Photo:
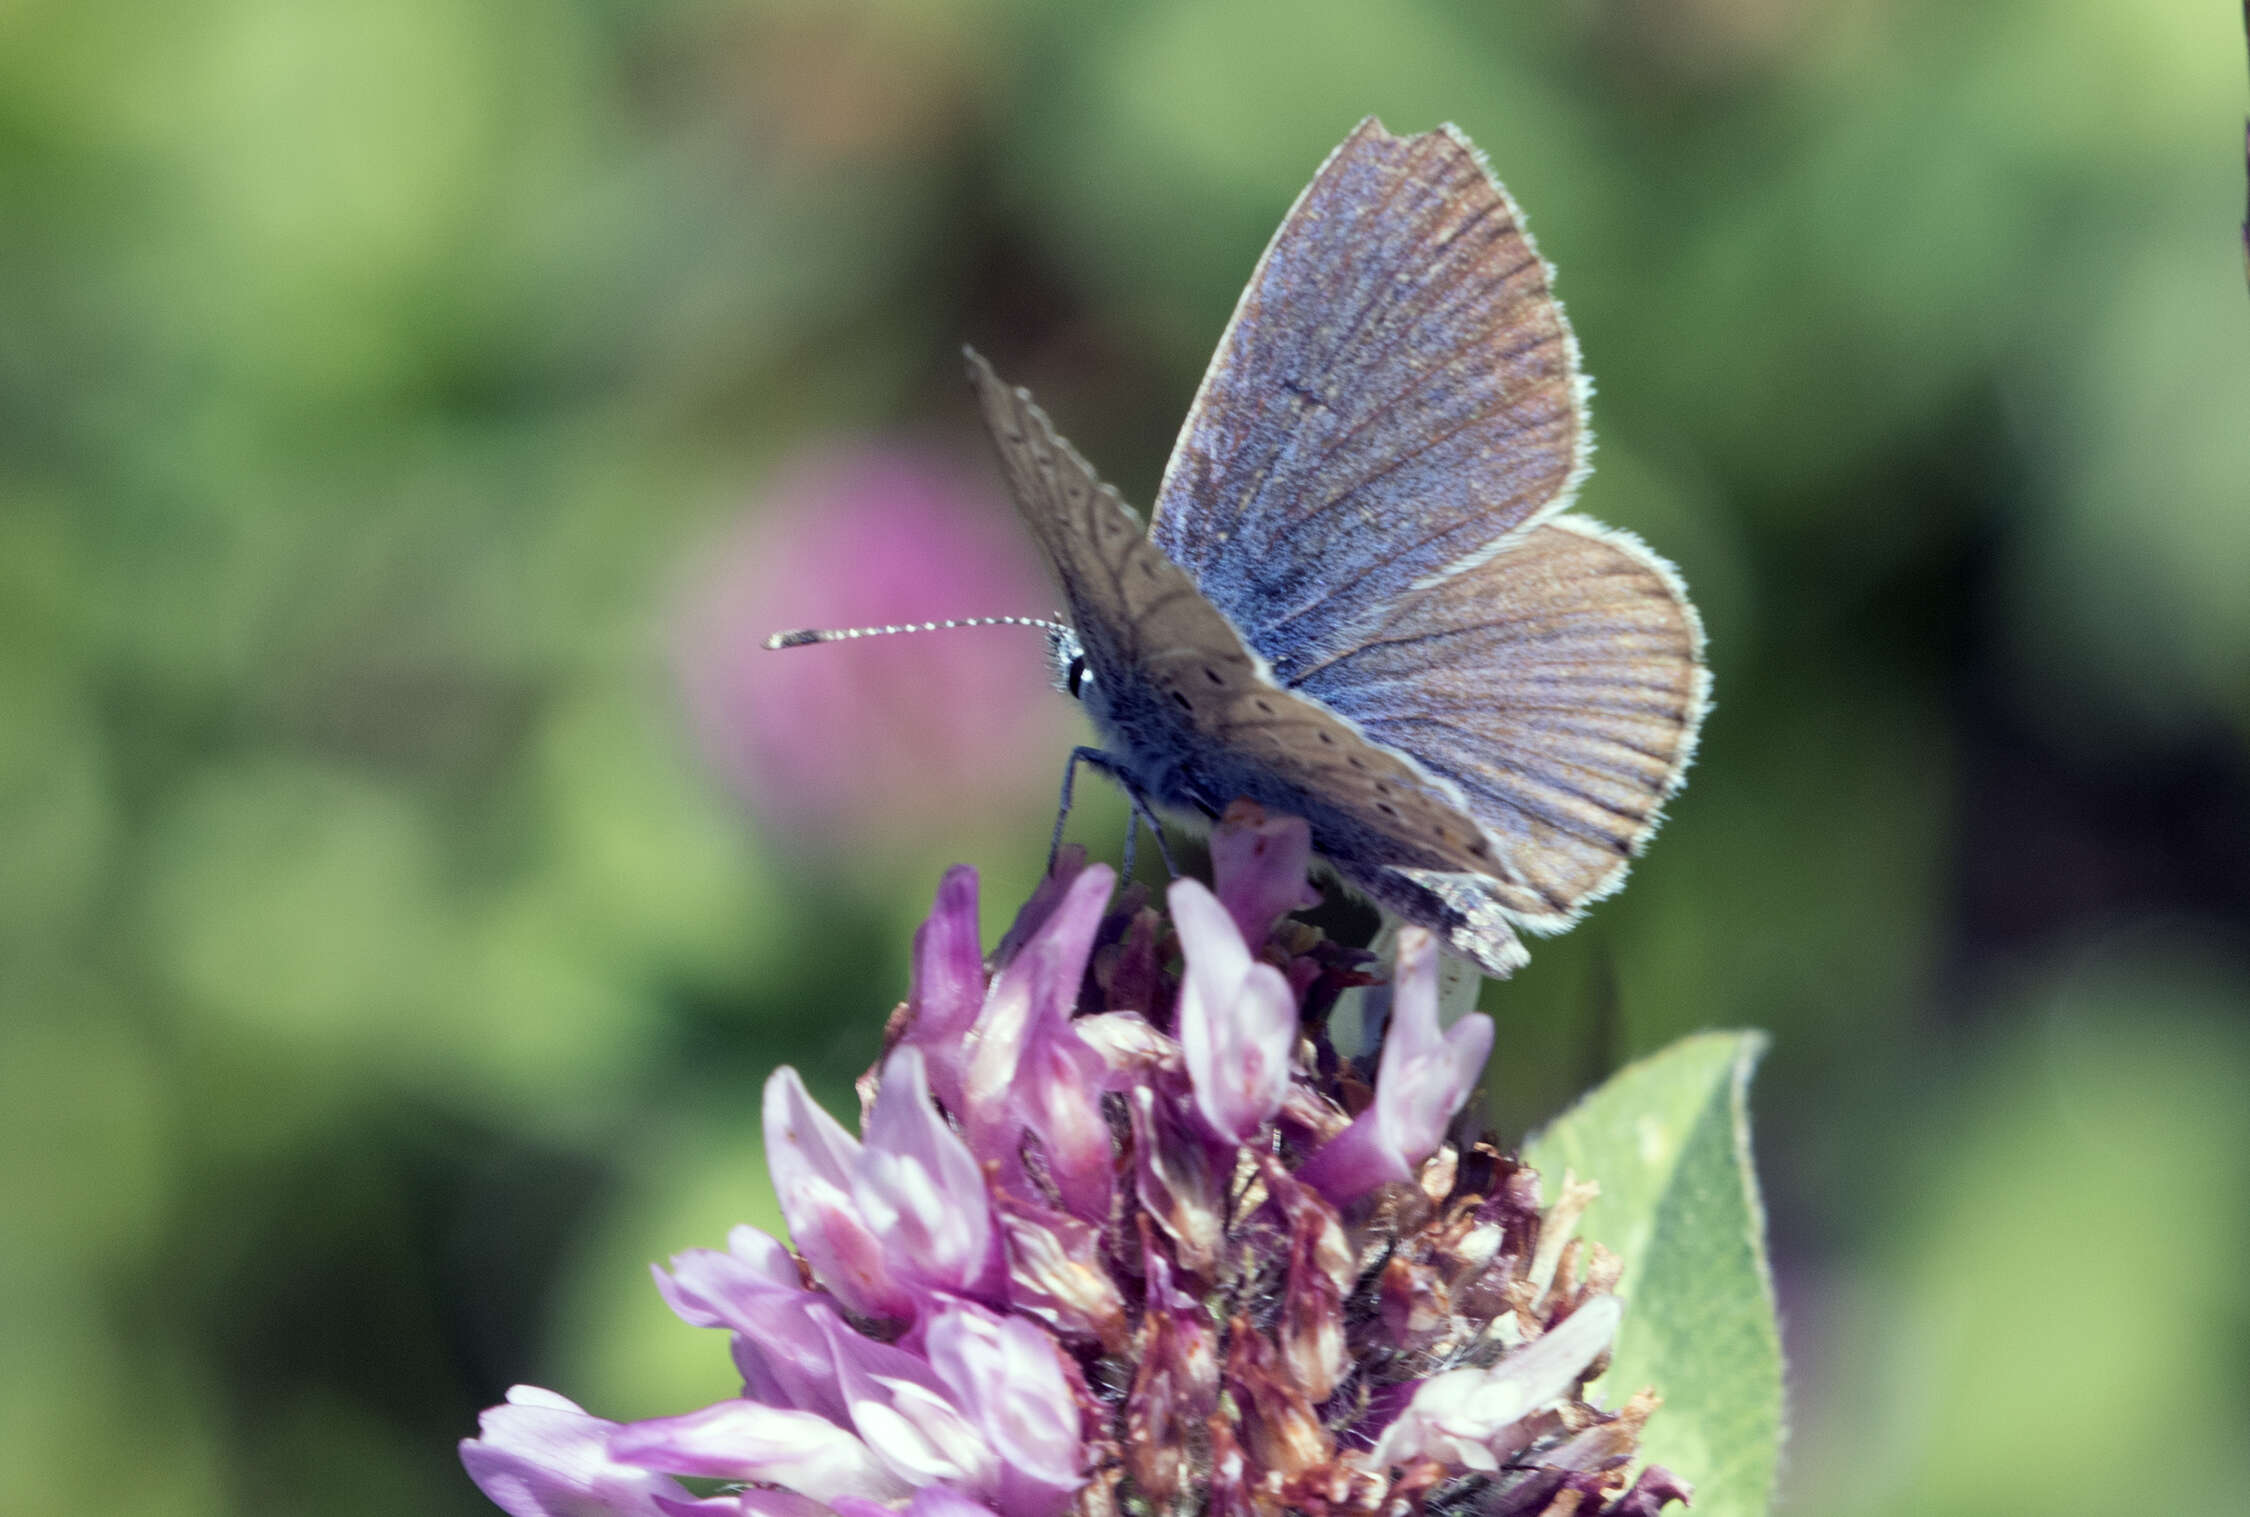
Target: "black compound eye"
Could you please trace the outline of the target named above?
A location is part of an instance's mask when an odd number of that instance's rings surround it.
[[[1081,696],[1082,687],[1088,679],[1086,659],[1083,655],[1077,655],[1072,658],[1067,671],[1066,682],[1068,692],[1074,699]]]

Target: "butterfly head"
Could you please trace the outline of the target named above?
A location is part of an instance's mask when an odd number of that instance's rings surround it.
[[[1075,699],[1083,700],[1094,681],[1094,675],[1088,663],[1083,646],[1075,630],[1066,625],[1055,623],[1047,627],[1047,644],[1051,678],[1055,688]]]

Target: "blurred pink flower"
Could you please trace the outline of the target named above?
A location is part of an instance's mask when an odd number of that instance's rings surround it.
[[[1008,628],[929,633],[776,653],[762,646],[767,634],[788,628],[891,624],[990,614],[1051,615],[1056,599],[1003,499],[962,483],[967,471],[936,450],[873,442],[811,451],[784,463],[747,518],[697,566],[676,625],[676,660],[694,728],[705,754],[761,817],[783,832],[824,845],[925,840],[958,843],[965,828],[1046,803],[1067,747],[1067,707],[1049,689],[1043,641],[1036,631]]]

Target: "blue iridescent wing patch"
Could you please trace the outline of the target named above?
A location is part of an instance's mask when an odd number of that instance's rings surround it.
[[[1186,420],[1159,493],[1151,533],[1286,681],[1359,617],[1417,583],[1486,552],[1498,538],[1562,507],[1582,468],[1586,439],[1575,343],[1515,207],[1468,141],[1449,129],[1400,139],[1370,117],[1328,159],[1287,217],[1252,275]]]

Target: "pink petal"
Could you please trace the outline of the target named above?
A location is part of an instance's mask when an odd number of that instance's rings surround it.
[[[995,948],[991,960],[996,969],[1002,969],[1012,962],[1031,937],[1042,928],[1089,865],[1084,846],[1066,843],[1058,852],[1049,873],[1038,883]]]
[[[1052,1494],[1056,1508],[1079,1485],[1083,1458],[1078,1405],[1062,1369],[1057,1345],[1046,1332],[1022,1318],[1004,1318],[963,1302],[941,1309],[930,1322],[927,1341],[932,1369],[1014,1472],[1043,1489],[1033,1500]]]
[[[692,1326],[734,1327],[746,1301],[767,1292],[803,1290],[794,1260],[778,1241],[746,1224],[730,1230],[727,1252],[695,1249],[673,1256],[670,1273],[654,1268],[658,1289],[675,1313]]]
[[[895,1270],[930,1288],[958,1293],[998,1288],[996,1241],[985,1178],[973,1155],[933,1105],[922,1053],[914,1047],[899,1047],[887,1059],[853,1190],[862,1217],[886,1245]]]
[[[983,1006],[986,988],[979,926],[977,876],[972,868],[957,866],[944,875],[931,914],[915,934],[913,955],[914,966],[907,1039],[924,1050],[931,1062],[930,1079],[942,1102],[958,1110],[967,1043],[964,1036]]]
[[[534,1387],[518,1386],[509,1391],[508,1403],[488,1409],[480,1419],[480,1436],[461,1442],[460,1455],[466,1471],[487,1496],[512,1517],[662,1517],[661,1500],[691,1500],[688,1492],[666,1476],[612,1460],[608,1445],[619,1424],[591,1416],[564,1397]]]
[[[823,1502],[850,1495],[882,1500],[904,1499],[911,1491],[859,1437],[816,1413],[768,1406],[748,1400],[727,1400],[692,1413],[624,1425],[610,1438],[610,1456],[620,1461],[676,1474],[778,1485]]]
[[[1392,1014],[1376,1082],[1375,1108],[1386,1146],[1397,1152],[1411,1170],[1439,1146],[1453,1118],[1473,1090],[1491,1048],[1494,1032],[1490,1017],[1475,1013],[1464,1016],[1449,1031],[1439,1027],[1438,952],[1434,936],[1422,928],[1402,928],[1397,945]]]
[[[672,1273],[653,1270],[660,1291],[678,1315],[693,1325],[725,1327],[733,1331],[732,1351],[749,1399],[841,1417],[843,1410],[823,1323],[839,1319],[834,1299],[798,1284],[795,1261],[774,1241],[750,1226],[733,1229],[728,1253],[692,1249],[672,1259]],[[785,1268],[789,1284],[778,1283],[773,1276]]]
[[[1308,882],[1311,854],[1309,826],[1303,819],[1291,816],[1270,816],[1252,802],[1236,800],[1213,830],[1209,841],[1217,897],[1236,922],[1245,941],[1254,948],[1262,946],[1283,914],[1319,904],[1321,896]]]
[[[1592,1363],[1613,1343],[1622,1313],[1615,1296],[1601,1295],[1584,1302],[1561,1323],[1489,1367],[1447,1371],[1422,1382],[1397,1419],[1390,1423],[1368,1460],[1377,1469],[1424,1457],[1491,1470],[1497,1464],[1494,1442],[1524,1418],[1571,1393]]]
[[[839,1382],[845,1396],[850,1424],[901,1481],[912,1487],[946,1482],[985,1498],[997,1491],[1000,1461],[969,1416],[955,1402],[926,1360],[898,1346],[880,1343],[848,1331],[836,1331],[831,1338]]]
[[[1018,954],[996,976],[973,1034],[976,1042],[963,1092],[964,1122],[972,1151],[981,1159],[997,1163],[1010,1187],[1033,1194],[1021,1165],[1021,1136],[1028,1127],[1044,1144],[1050,1175],[1074,1212],[1093,1221],[1106,1217],[1112,1181],[1108,1132],[1099,1108],[1106,1064],[1069,1026],[1093,942],[1114,884],[1114,873],[1096,864],[1080,872]]]
[[[846,1415],[842,1395],[838,1387],[830,1334],[844,1324],[833,1297],[807,1290],[789,1294],[777,1293],[751,1301],[735,1330],[731,1354],[744,1382],[744,1397],[773,1405],[815,1412],[839,1421]]]
[[[774,1183],[785,1191],[790,1184],[810,1179],[840,1188],[848,1186],[861,1143],[815,1103],[794,1069],[785,1066],[775,1071],[765,1087],[764,1126]]]
[[[1112,1135],[1101,1102],[1107,1074],[1107,1063],[1079,1037],[1067,1016],[1059,1012],[1038,1019],[1021,1060],[1013,1107],[1017,1123],[1041,1138],[1049,1177],[1069,1210],[1093,1222],[1108,1217],[1115,1179]]]
[[[1472,1012],[1447,1031],[1441,1031],[1438,1018],[1438,969],[1435,939],[1426,930],[1410,926],[1399,931],[1390,1025],[1386,1033],[1373,1102],[1347,1129],[1316,1152],[1298,1171],[1299,1180],[1316,1188],[1336,1204],[1345,1205],[1379,1185],[1409,1178],[1440,1144],[1453,1117],[1473,1089],[1493,1042],[1491,1019]]]
[[[1200,1110],[1216,1132],[1235,1143],[1249,1142],[1278,1112],[1288,1087],[1298,1030],[1297,1005],[1284,976],[1272,966],[1254,961],[1234,921],[1211,893],[1193,879],[1174,882],[1168,897],[1186,961],[1177,1014],[1178,1036]]]
[[[908,1318],[914,1313],[914,1298],[889,1268],[883,1241],[860,1214],[851,1192],[861,1145],[813,1102],[794,1069],[783,1067],[768,1081],[763,1108],[768,1167],[793,1240],[820,1280],[851,1310],[869,1317]]]

